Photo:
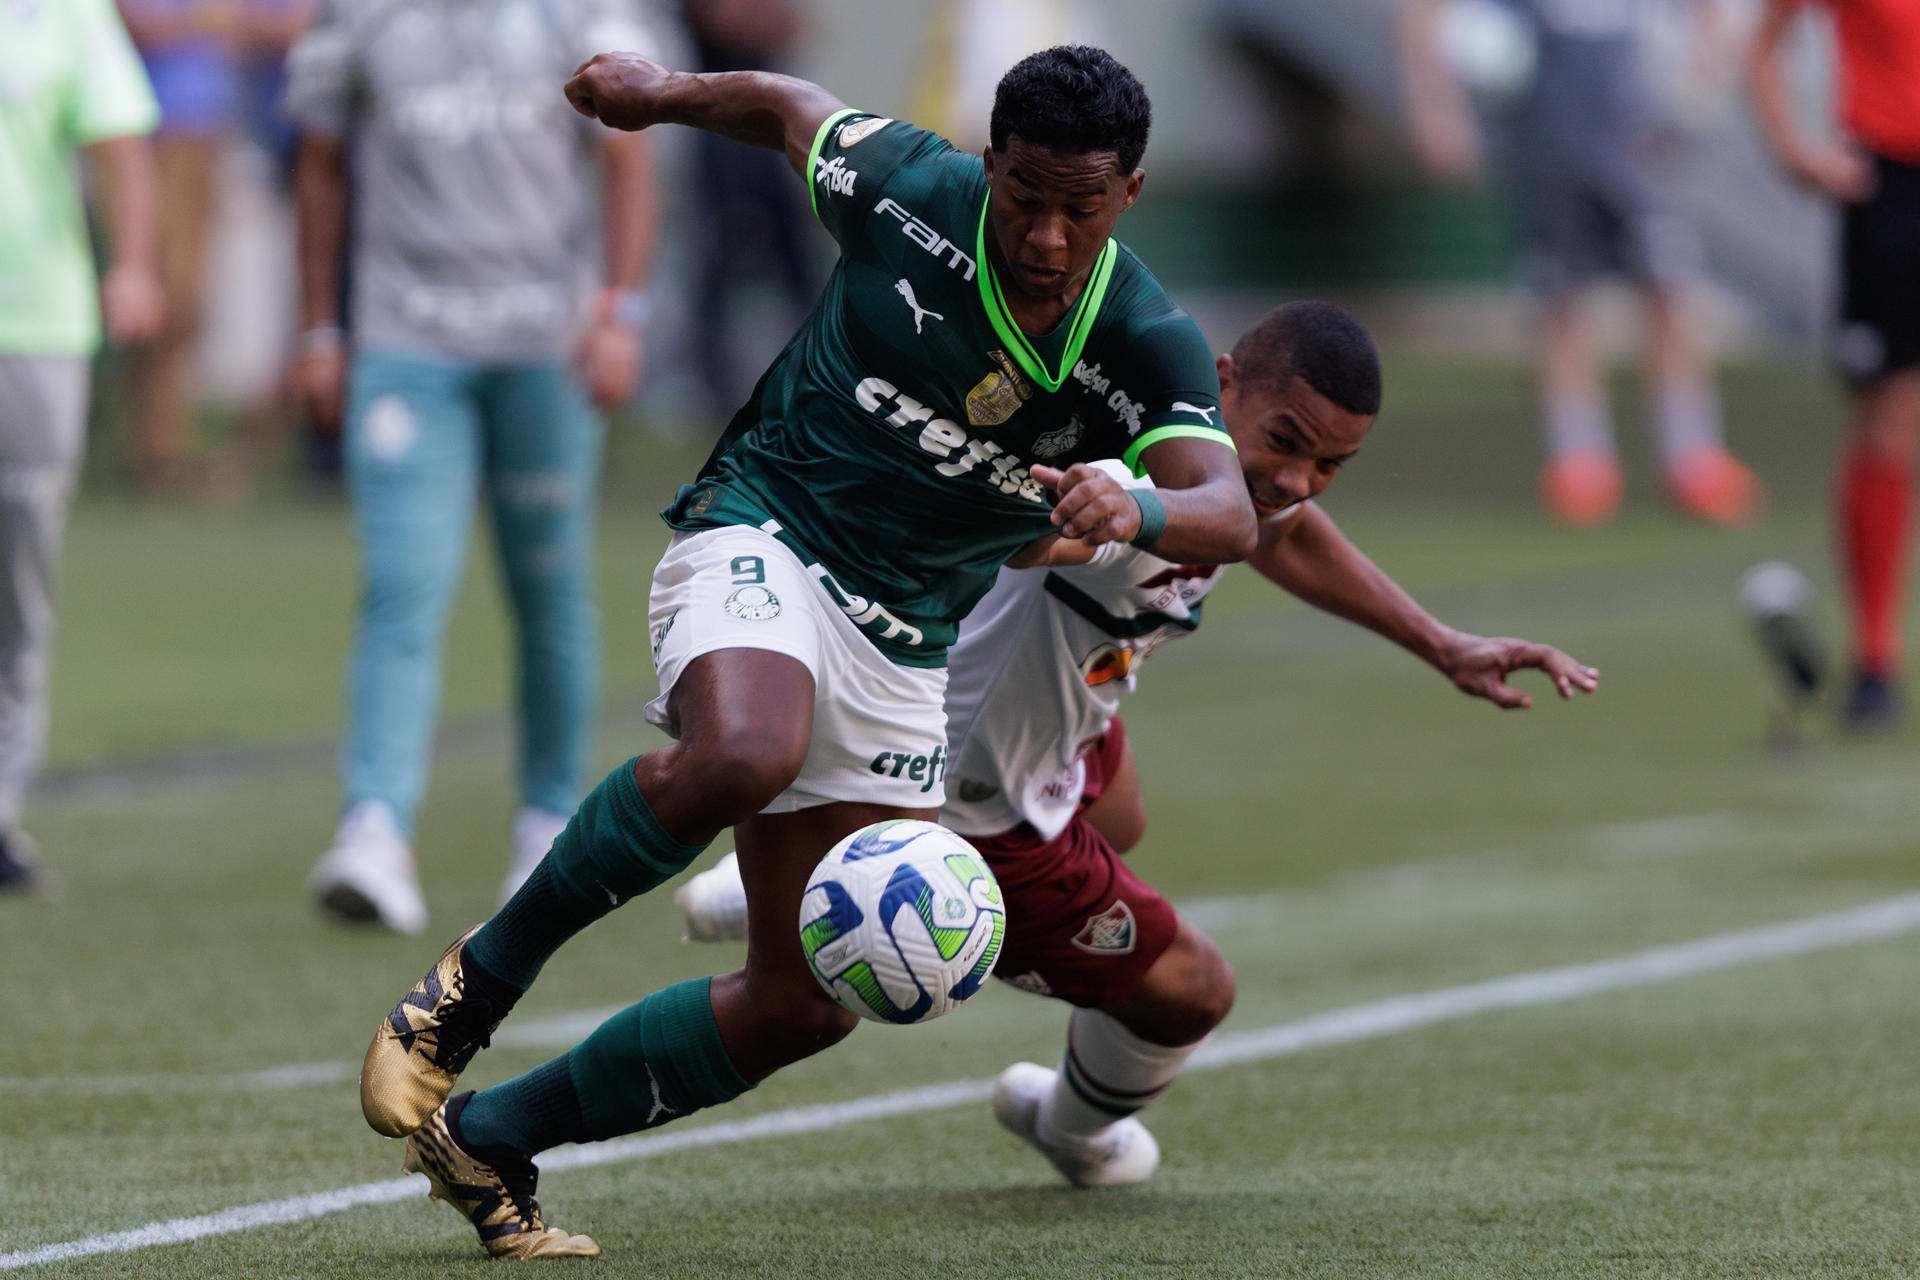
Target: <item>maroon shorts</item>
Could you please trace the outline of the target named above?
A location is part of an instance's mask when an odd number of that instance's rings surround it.
[[[998,879],[1007,907],[1008,933],[994,972],[999,977],[1023,989],[1088,1008],[1128,995],[1175,938],[1179,921],[1169,901],[1133,873],[1119,853],[1084,816],[1085,805],[1100,794],[1125,745],[1124,731],[1117,719],[1087,757],[1087,790],[1082,810],[1054,840],[1044,840],[1027,824],[997,837],[972,839]]]

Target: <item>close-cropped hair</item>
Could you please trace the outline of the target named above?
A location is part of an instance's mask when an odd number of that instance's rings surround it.
[[[1379,354],[1370,333],[1350,312],[1332,302],[1299,300],[1273,309],[1240,337],[1231,354],[1241,382],[1278,391],[1298,377],[1345,412],[1371,416],[1379,414],[1383,393]]]
[[[1116,152],[1123,175],[1131,175],[1144,154],[1151,125],[1151,105],[1143,86],[1124,65],[1100,48],[1083,45],[1059,45],[1030,55],[1014,65],[998,83],[990,119],[990,140],[995,152],[1004,150],[1009,138],[1016,135],[1028,143],[1066,153]]]

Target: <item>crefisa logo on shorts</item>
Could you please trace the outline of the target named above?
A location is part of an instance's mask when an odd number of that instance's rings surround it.
[[[730,616],[744,620],[759,621],[770,620],[779,615],[781,606],[777,596],[764,586],[753,585],[738,588],[729,595],[722,606]]]

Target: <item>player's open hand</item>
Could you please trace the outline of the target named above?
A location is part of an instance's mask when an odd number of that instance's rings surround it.
[[[662,122],[660,111],[660,90],[672,74],[660,64],[632,52],[599,53],[578,68],[564,88],[569,102],[577,112],[615,129],[637,131]]]
[[[1513,638],[1489,638],[1456,632],[1443,652],[1438,665],[1462,692],[1487,699],[1503,709],[1525,709],[1534,705],[1531,696],[1508,683],[1508,676],[1520,669],[1536,669],[1547,673],[1561,699],[1571,699],[1576,691],[1590,693],[1598,690],[1599,670],[1581,664],[1563,652],[1550,646]]]
[[[1051,519],[1064,538],[1077,539],[1091,546],[1127,541],[1140,531],[1142,516],[1140,506],[1119,482],[1106,472],[1084,463],[1077,463],[1064,471],[1039,464],[1030,468],[1031,477],[1055,493],[1056,500]]]

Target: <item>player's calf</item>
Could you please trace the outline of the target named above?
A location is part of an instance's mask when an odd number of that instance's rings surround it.
[[[736,1060],[743,1075],[757,1081],[786,1066],[816,1054],[846,1038],[859,1024],[859,1017],[827,997],[795,952],[793,962],[765,966],[750,959],[749,968],[714,977],[712,994],[715,1016],[728,1031],[728,1040],[737,1047]]]

